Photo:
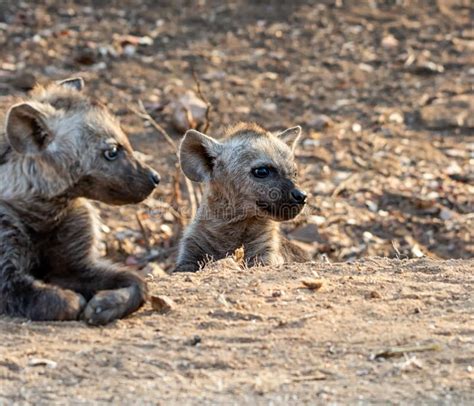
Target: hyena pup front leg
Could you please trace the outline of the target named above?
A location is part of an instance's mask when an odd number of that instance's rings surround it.
[[[62,289],[52,285],[48,285],[31,277],[25,270],[33,270],[37,265],[28,237],[23,234],[8,217],[0,212],[0,313],[5,313],[15,317],[25,317],[35,321],[58,320],[77,320],[86,304],[85,298],[80,294],[68,289]]]

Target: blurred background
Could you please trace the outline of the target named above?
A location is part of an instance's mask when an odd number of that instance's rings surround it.
[[[455,258],[474,257],[474,6],[470,0],[425,0],[225,1],[209,0],[187,1],[0,1],[0,100],[1,114],[20,97],[24,97],[35,84],[82,74],[86,81],[87,92],[107,103],[111,110],[119,116],[135,147],[161,174],[164,181],[155,196],[139,206],[111,207],[99,204],[104,223],[103,252],[138,269],[171,268],[178,238],[189,217],[190,198],[179,170],[173,144],[165,140],[160,125],[177,145],[186,127],[196,127],[218,137],[226,126],[237,121],[255,121],[272,131],[298,124],[304,127],[304,138],[297,152],[302,185],[311,195],[309,208],[293,222],[283,225],[288,237],[312,254],[315,260],[348,261],[367,256]]]

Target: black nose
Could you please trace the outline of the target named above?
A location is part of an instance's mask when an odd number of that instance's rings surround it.
[[[307,196],[305,192],[301,191],[300,190],[295,188],[296,189],[292,189],[290,193],[293,201],[299,204],[304,204]]]
[[[152,182],[155,187],[159,185],[160,181],[160,177],[158,173],[154,171],[152,171],[149,177],[150,181]]]

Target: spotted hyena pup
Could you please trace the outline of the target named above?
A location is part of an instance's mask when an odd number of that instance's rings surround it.
[[[152,193],[159,182],[158,174],[136,158],[127,138],[116,119],[105,106],[88,98],[83,92],[83,79],[77,78],[34,89],[31,98],[12,106],[7,113],[4,133],[0,133],[0,313],[36,320],[73,320],[81,318],[92,324],[103,324],[134,312],[144,303],[146,296],[146,284],[138,275],[99,259],[95,249],[98,222],[92,209],[85,199],[91,199],[117,205],[140,202]]]
[[[297,168],[294,159],[294,150],[302,131],[300,127],[293,127],[275,135],[255,124],[241,123],[228,130],[226,136],[220,141],[194,130],[188,130],[180,146],[180,159],[182,170],[189,179],[196,182],[203,182],[205,186],[202,203],[198,210],[196,217],[186,230],[180,243],[176,271],[197,271],[202,263],[209,259],[220,259],[230,254],[243,245],[247,265],[274,265],[290,261],[303,261],[307,259],[303,252],[282,237],[278,222],[292,219],[299,214],[306,202],[306,194],[296,186]]]

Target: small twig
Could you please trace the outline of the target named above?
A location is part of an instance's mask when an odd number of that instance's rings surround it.
[[[156,200],[154,203],[155,206],[163,208],[170,212],[175,217],[179,219],[183,218],[182,217],[181,213],[180,213],[168,203],[164,201]]]
[[[440,351],[442,347],[438,344],[428,344],[426,345],[413,345],[397,347],[392,347],[375,354],[372,358],[385,358],[398,357],[403,355],[407,353],[417,352],[436,351]]]
[[[149,122],[165,139],[168,143],[173,149],[179,162],[179,149],[175,142],[169,135],[165,129],[155,121],[147,111],[142,101],[140,99],[138,102],[139,110],[133,107],[129,107],[130,110],[139,117]],[[191,218],[195,218],[194,217],[197,211],[196,194],[192,183],[189,179],[185,177],[185,185],[188,196],[190,202],[191,210]],[[180,199],[175,188],[175,198],[179,205]],[[183,218],[180,214],[180,219],[183,220]]]
[[[291,378],[292,379],[288,382],[296,382],[315,381],[326,380],[327,378],[327,376],[323,374],[318,374],[320,375],[313,374],[315,375],[302,376],[298,376]]]
[[[188,124],[188,128],[196,128],[196,121],[195,121],[191,111],[186,106],[182,106],[183,110],[186,116],[186,119]]]
[[[151,246],[148,234],[148,232],[144,226],[140,218],[138,213],[135,214],[137,221],[142,233],[146,248],[149,252],[151,250]]]
[[[191,218],[195,218],[194,217],[197,211],[197,205],[196,198],[194,190],[194,187],[191,181],[186,177],[185,176],[185,181],[186,187],[188,191],[188,195],[191,207]]]
[[[128,107],[132,112],[143,119],[147,121],[163,136],[170,146],[172,146],[175,152],[178,152],[178,148],[176,144],[163,127],[158,124],[151,116],[147,111],[142,101],[139,99],[138,103],[140,110],[138,110],[133,107]]]
[[[197,93],[200,99],[206,104],[205,121],[204,125],[202,129],[202,132],[206,133],[208,130],[210,126],[210,114],[212,107],[212,105],[202,92],[200,82],[193,67],[192,66],[191,70],[193,78],[196,84],[196,87]]]

